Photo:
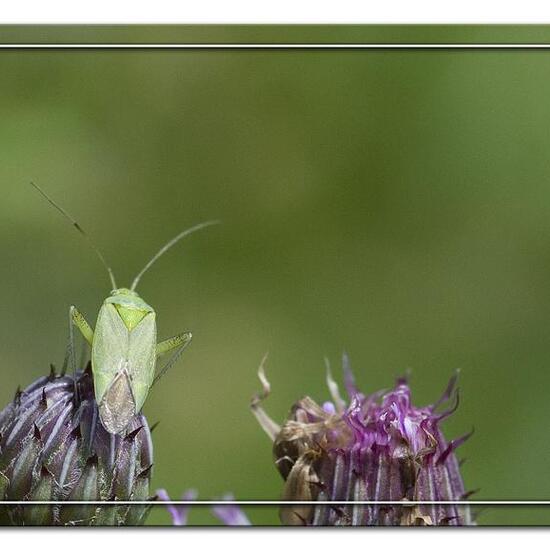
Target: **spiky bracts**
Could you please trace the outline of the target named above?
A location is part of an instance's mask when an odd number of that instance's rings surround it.
[[[148,500],[153,454],[151,434],[145,417],[140,414],[132,419],[125,436],[109,434],[100,423],[90,368],[77,374],[76,379],[68,375],[56,375],[52,368],[50,376],[40,378],[23,391],[18,391],[13,401],[0,414],[0,500],[19,501],[59,501],[50,505],[0,505],[0,525],[137,525],[144,522],[149,506],[131,505],[116,505],[117,501]],[[62,504],[61,501],[109,501],[113,504],[98,505]]]
[[[466,498],[455,450],[469,435],[447,443],[440,428],[441,422],[455,410],[458,404],[458,394],[455,389],[456,376],[452,378],[442,398],[434,405],[420,408],[412,405],[410,389],[405,379],[399,379],[392,390],[365,396],[357,389],[346,355],[344,361],[344,375],[349,404],[341,398],[337,385],[328,371],[327,381],[333,400],[320,406],[309,397],[302,398],[293,406],[286,422],[281,426],[270,419],[261,406],[261,401],[269,394],[270,388],[261,365],[259,373],[264,392],[252,400],[251,407],[262,428],[272,438],[275,463],[285,482],[282,500],[313,501],[280,507],[281,522],[290,525],[472,525],[469,506],[460,504],[432,504],[412,505],[390,504],[314,504],[323,501],[398,502],[417,501],[458,501]],[[455,395],[455,405],[444,412],[437,412],[438,407],[451,399]]]

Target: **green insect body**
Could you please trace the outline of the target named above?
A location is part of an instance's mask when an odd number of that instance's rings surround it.
[[[141,409],[153,381],[156,358],[156,318],[154,310],[135,293],[125,289],[119,289],[105,300],[99,312],[94,338],[92,342],[92,367],[95,383],[95,393],[104,424],[115,425],[117,421],[115,411],[120,410],[120,424],[127,424],[130,418]],[[109,416],[115,419],[109,420]]]
[[[192,338],[191,332],[184,332],[157,344],[156,315],[154,309],[141,298],[135,290],[141,277],[153,264],[162,255],[177,242],[193,232],[219,222],[211,221],[194,226],[182,232],[167,243],[157,252],[135,278],[130,289],[117,287],[114,275],[100,251],[96,248],[76,221],[72,218],[37,186],[32,185],[58,210],[63,214],[88,241],[108,271],[113,289],[110,296],[105,299],[100,309],[94,331],[74,305],[69,308],[69,337],[63,372],[70,363],[74,372],[76,365],[73,327],[77,327],[91,348],[91,360],[95,395],[102,424],[110,434],[123,434],[132,417],[140,411],[151,388],[165,372],[175,364]],[[174,352],[159,372],[155,375],[156,359],[167,352]]]
[[[156,315],[154,310],[133,290],[121,288],[112,291],[111,295],[102,303],[94,332],[79,311],[73,306],[70,313],[70,323],[76,326],[91,346],[91,356],[95,395],[102,423],[109,433],[122,433],[132,417],[140,411],[155,379],[155,366],[157,356],[174,349],[178,349],[168,368],[174,363],[191,339],[191,333],[183,333],[157,345]],[[167,370],[166,366],[157,378]]]

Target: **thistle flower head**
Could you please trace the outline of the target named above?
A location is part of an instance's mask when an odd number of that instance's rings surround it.
[[[393,390],[364,395],[356,387],[347,357],[344,355],[344,376],[349,402],[343,400],[328,368],[327,380],[332,399],[321,406],[309,397],[302,398],[293,406],[286,422],[281,427],[270,419],[260,405],[270,389],[261,366],[259,375],[264,387],[263,393],[252,400],[252,409],[261,425],[273,441],[275,463],[285,482],[282,499],[313,502],[282,507],[280,513],[283,523],[298,525],[461,525],[472,523],[467,505],[431,504],[410,505],[384,504],[315,505],[315,501],[358,501],[362,502],[399,501],[458,501],[466,497],[454,450],[471,434],[447,443],[440,428],[441,422],[455,410],[458,404],[458,393],[455,389],[456,374],[451,380],[441,399],[432,406],[417,407],[412,404],[410,389],[405,379],[398,379]],[[454,405],[443,412],[436,411],[454,395]]]
[[[75,376],[56,375],[53,369],[50,376],[41,377],[23,391],[18,391],[14,399],[0,414],[0,500],[21,501],[58,501],[49,505],[0,505],[0,524],[25,525],[64,525],[68,524],[91,525],[135,525],[143,522],[148,511],[146,506],[116,505],[115,501],[148,500],[153,451],[150,431],[145,417],[141,414],[133,418],[125,435],[114,435],[107,432],[100,422],[94,395],[91,372],[89,368]],[[114,504],[96,505],[64,505],[62,501],[110,501]]]

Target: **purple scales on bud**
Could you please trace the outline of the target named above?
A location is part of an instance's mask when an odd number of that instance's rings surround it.
[[[377,502],[384,501],[459,501],[467,499],[454,450],[472,434],[447,443],[440,428],[440,423],[458,407],[458,393],[455,389],[457,375],[453,376],[441,399],[435,405],[419,408],[412,405],[410,389],[405,379],[399,379],[392,390],[364,396],[357,388],[346,356],[344,356],[344,380],[349,399],[349,405],[341,398],[338,387],[327,368],[327,380],[332,400],[321,406],[306,396],[293,406],[286,422],[281,426],[271,420],[260,404],[269,395],[270,389],[262,364],[258,372],[264,391],[252,399],[251,408],[261,426],[273,442],[275,464],[285,481],[282,500],[313,501],[281,506],[280,516],[283,523],[289,525],[473,525],[468,504],[334,504],[314,504],[323,501]],[[446,411],[436,412],[439,407],[454,397],[454,405]]]
[[[56,375],[54,371],[47,377],[41,377],[23,391],[18,391],[14,399],[0,414],[0,500],[21,501],[58,501],[51,505],[0,505],[0,525],[139,525],[145,520],[149,506],[108,504],[102,505],[62,504],[62,501],[109,501],[148,500],[153,457],[153,449],[150,431],[145,417],[139,414],[132,419],[125,436],[107,433],[100,421],[94,395],[90,368],[83,372],[78,372],[75,379],[68,375]]]

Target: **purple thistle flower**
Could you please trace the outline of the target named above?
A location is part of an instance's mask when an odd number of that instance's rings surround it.
[[[57,501],[51,505],[0,505],[0,525],[136,525],[144,523],[149,506],[100,505],[64,505],[61,501],[92,501],[147,500],[153,459],[153,449],[150,430],[144,416],[140,413],[132,419],[125,435],[114,435],[107,432],[100,422],[94,395],[91,371],[77,372],[76,376],[55,374],[52,367],[51,374],[38,379],[23,391],[18,391],[13,401],[0,412],[0,500],[24,500]]]
[[[212,513],[216,517],[226,526],[250,526],[251,524],[248,518],[237,504],[217,504],[210,508]],[[172,517],[172,524],[175,526],[184,526],[188,524],[188,515],[192,504],[172,504],[169,495],[165,489],[159,489],[156,494],[159,499],[168,503],[167,508]],[[188,490],[182,496],[181,500],[190,501],[196,500],[198,494],[196,490]],[[234,496],[230,493],[226,493],[221,500],[234,501]]]
[[[347,356],[343,355],[344,378],[349,404],[343,400],[327,367],[327,382],[333,400],[320,406],[309,397],[302,398],[292,407],[289,417],[282,427],[271,420],[261,406],[261,401],[269,395],[270,387],[261,364],[259,373],[264,392],[252,399],[251,408],[261,426],[273,442],[275,463],[285,482],[282,500],[312,501],[312,504],[282,505],[280,515],[283,524],[292,525],[473,525],[468,505],[429,504],[413,505],[352,504],[348,505],[316,505],[314,501],[459,501],[467,497],[459,470],[458,462],[454,452],[471,434],[447,443],[440,429],[440,423],[457,409],[459,393],[454,389],[457,377],[453,376],[443,396],[434,405],[420,408],[412,405],[410,389],[405,379],[398,379],[393,390],[364,395],[356,387]],[[439,406],[450,400],[454,396],[454,406],[442,412],[436,412]]]
[[[187,525],[188,516],[191,504],[180,504],[176,505],[171,503],[170,497],[165,489],[159,489],[156,494],[159,499],[168,503],[167,508],[172,517],[172,522],[174,526],[182,526]],[[198,495],[197,490],[191,489],[183,493],[181,500],[184,501],[190,501],[190,503],[196,499]]]
[[[225,526],[250,526],[251,524],[249,519],[239,506],[235,504],[225,504],[223,505],[220,504],[212,506],[212,512]],[[228,493],[222,496],[222,500],[233,501],[235,496],[232,493]]]

